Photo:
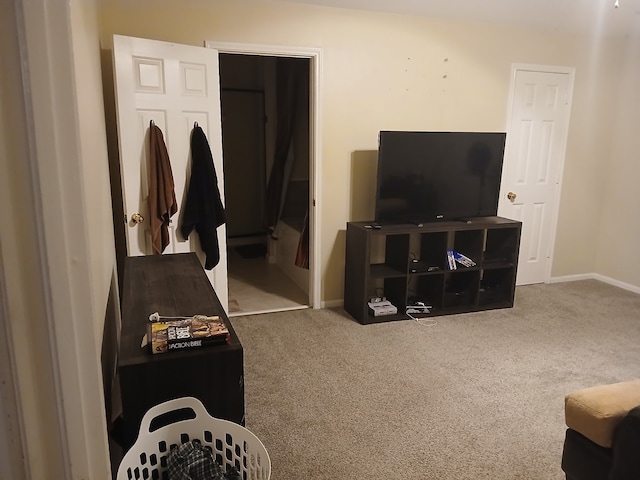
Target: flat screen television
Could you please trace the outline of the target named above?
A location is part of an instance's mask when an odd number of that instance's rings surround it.
[[[478,132],[437,132],[381,131],[379,137],[375,221],[379,223],[421,223],[445,220],[459,220],[477,217],[497,215],[497,209],[506,137],[506,133]]]

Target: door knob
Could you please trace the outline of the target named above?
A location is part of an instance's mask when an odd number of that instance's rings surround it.
[[[144,217],[141,214],[137,213],[133,213],[131,217],[131,221],[135,224],[139,224],[143,222],[144,221]]]
[[[516,199],[517,195],[513,192],[509,192],[507,195],[507,198],[512,202]]]

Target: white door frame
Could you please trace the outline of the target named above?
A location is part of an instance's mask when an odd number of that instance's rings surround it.
[[[321,147],[321,96],[322,50],[318,48],[313,48],[252,44],[209,41],[205,41],[205,47],[216,49],[220,53],[266,56],[304,58],[310,59],[311,67],[310,96],[310,185],[309,200],[310,230],[309,241],[310,259],[309,292],[311,292],[311,306],[315,309],[321,308],[321,266],[320,261],[321,227],[320,223],[321,213],[320,187]]]
[[[14,371],[30,373],[30,378],[18,375],[13,389],[8,385],[0,386],[6,405],[18,415],[19,436],[23,442],[22,460],[9,451],[14,472],[24,471],[22,478],[42,478],[45,471],[52,479],[106,478],[110,469],[100,365],[100,348],[94,335],[100,312],[95,312],[92,305],[92,271],[85,202],[91,197],[80,180],[83,164],[82,136],[79,126],[79,112],[90,107],[78,105],[79,97],[75,72],[82,67],[90,70],[95,66],[78,63],[72,47],[72,32],[81,20],[90,20],[97,2],[88,2],[82,8],[75,2],[64,2],[54,9],[48,0],[3,2],[2,13],[9,11],[12,17],[0,15],[0,24],[16,37],[17,53],[8,56],[11,83],[8,89],[16,136],[12,165],[24,194],[9,196],[10,200],[29,200],[21,206],[31,213],[25,217],[18,208],[4,218],[15,217],[12,234],[0,234],[3,255],[2,276],[13,281],[5,284],[9,300],[4,306],[12,315],[13,325],[17,327],[22,321],[18,314],[40,313],[38,335],[19,334],[14,330],[7,342],[13,342]],[[31,350],[36,354],[29,364],[17,353]],[[29,389],[37,378],[41,379],[35,396]],[[2,161],[0,167],[3,179],[9,163]],[[7,311],[0,320],[4,336]],[[14,267],[23,258],[31,258],[31,262]],[[106,153],[106,137],[103,145],[95,145]],[[98,55],[98,35],[93,46]],[[19,238],[29,239],[18,245]]]
[[[510,136],[508,130],[511,125],[513,106],[515,94],[515,88],[516,76],[518,72],[523,71],[559,74],[567,74],[569,77],[569,94],[567,99],[569,108],[569,116],[567,120],[566,130],[563,135],[560,147],[561,155],[556,178],[556,193],[552,207],[552,215],[551,238],[548,254],[549,259],[545,271],[544,283],[549,283],[552,269],[557,231],[557,227],[563,175],[566,156],[567,137],[573,93],[575,74],[575,68],[571,67],[530,64],[514,63],[511,67],[511,76],[510,89],[507,107],[507,119],[506,128],[507,132],[505,148],[505,158],[509,158],[510,148],[511,148],[509,140]],[[500,182],[502,186],[500,194],[501,201],[506,194],[506,187],[504,182]]]

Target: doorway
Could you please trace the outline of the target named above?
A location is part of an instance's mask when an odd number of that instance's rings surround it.
[[[559,207],[559,203],[572,97],[574,69],[566,67],[550,67],[530,65],[513,65],[512,70],[512,81],[510,97],[507,141],[501,192],[498,209],[500,215],[523,222],[516,285],[522,285],[548,282],[550,278]]]
[[[310,174],[312,167],[310,148],[310,59],[235,53],[224,53],[219,53],[225,194],[227,218],[227,240],[229,315],[234,316],[306,308],[313,305],[312,290],[311,260],[305,269],[296,264],[296,256],[305,242],[303,250],[309,252],[311,239],[302,235],[309,216],[310,196]],[[291,118],[291,138],[277,203],[278,215],[274,222],[268,186],[274,165],[282,125],[283,111]],[[296,91],[293,111],[283,109],[277,92],[282,96],[283,66],[285,62],[295,77]],[[292,96],[287,84],[285,90]]]

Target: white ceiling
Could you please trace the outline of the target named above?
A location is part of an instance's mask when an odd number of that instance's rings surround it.
[[[640,0],[618,0],[619,8],[615,7],[615,0],[283,0],[289,2],[311,4],[334,7],[436,17],[446,19],[473,21],[548,28],[557,31],[603,35],[640,35]]]

